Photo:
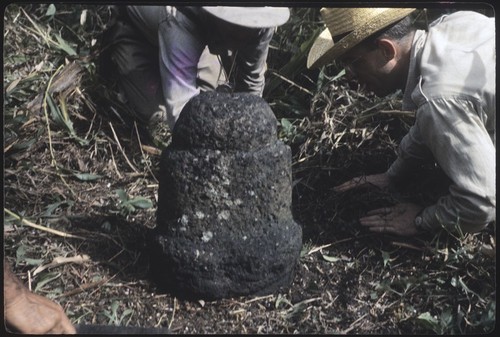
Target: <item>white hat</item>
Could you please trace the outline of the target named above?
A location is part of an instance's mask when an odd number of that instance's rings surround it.
[[[415,8],[322,8],[320,12],[325,23],[326,28],[315,41],[309,52],[307,63],[307,68],[319,67],[328,63],[339,57],[371,35],[407,16],[415,10]]]
[[[220,6],[204,6],[203,8],[209,13],[222,20],[233,24],[250,28],[268,28],[282,25],[289,20],[290,13],[289,9],[285,7],[242,7]]]

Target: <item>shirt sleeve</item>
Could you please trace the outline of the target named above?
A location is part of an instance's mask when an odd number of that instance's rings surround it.
[[[420,127],[417,122],[412,126],[407,134],[402,139],[398,148],[398,156],[389,168],[387,174],[392,182],[397,182],[402,181],[418,168],[420,163],[433,161],[432,154],[424,142],[419,131]]]
[[[495,173],[496,155],[495,147],[481,118],[483,114],[479,103],[473,100],[460,97],[456,97],[452,99],[436,98],[425,103],[417,110],[417,118],[414,133],[409,135],[409,140],[416,139],[415,135],[419,135],[417,145],[424,145],[432,152],[433,156],[445,173],[452,181],[448,195],[441,197],[436,204],[425,208],[422,213],[423,227],[429,230],[438,229],[444,227],[454,230],[458,224],[463,232],[473,232],[483,229],[489,222],[494,221],[496,205]],[[403,144],[402,157],[411,156],[415,144]]]
[[[266,62],[270,42],[274,33],[274,28],[270,28],[268,29],[262,29],[259,40],[255,43],[246,45],[244,48],[240,48],[236,57],[236,61],[238,65],[238,72],[235,85],[235,91],[240,92],[248,92],[262,97],[265,81]]]

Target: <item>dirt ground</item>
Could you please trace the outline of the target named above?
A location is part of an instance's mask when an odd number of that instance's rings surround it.
[[[166,328],[173,334],[213,333],[218,334],[412,334],[429,333],[475,334],[492,332],[496,322],[496,268],[494,227],[473,235],[455,236],[447,232],[411,238],[370,234],[356,220],[368,210],[393,203],[392,196],[376,190],[354,191],[338,196],[332,187],[356,175],[383,172],[394,158],[397,144],[413,119],[398,114],[400,97],[396,95],[381,100],[362,93],[337,79],[310,98],[310,112],[291,125],[280,124],[280,137],[291,146],[293,154],[293,215],[304,231],[303,248],[293,282],[285,289],[273,294],[209,301],[185,301],[161,292],[149,276],[149,256],[146,237],[155,225],[158,186],[160,150],[144,138],[139,127],[121,114],[123,106],[106,98],[107,89],[96,79],[92,62],[82,57],[42,57],[51,50],[33,36],[28,16],[42,17],[40,10],[24,14],[17,8],[12,8],[6,17],[4,36],[4,115],[4,256],[20,279],[33,291],[60,303],[74,324],[101,324],[105,325]],[[70,71],[74,59],[85,69],[77,74]],[[20,45],[26,39],[34,41],[31,46]],[[363,122],[353,117],[361,114],[368,119]],[[327,129],[334,119],[338,129]]]

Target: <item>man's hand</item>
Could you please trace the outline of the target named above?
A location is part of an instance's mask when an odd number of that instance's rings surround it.
[[[75,334],[76,330],[64,312],[60,305],[45,297],[26,291],[21,295],[12,303],[5,305],[5,319],[9,327],[23,334]]]
[[[45,297],[33,293],[28,290],[13,273],[7,265],[4,258],[4,316],[7,327],[15,332],[26,334],[75,334],[76,330],[65,313],[60,305]]]
[[[356,188],[363,188],[371,186],[377,187],[381,189],[384,189],[388,187],[390,182],[388,177],[386,173],[378,174],[373,175],[363,176],[356,177],[338,186],[334,187],[334,191],[339,192],[344,192]]]
[[[366,216],[359,219],[360,223],[371,231],[379,233],[390,233],[402,236],[410,236],[418,234],[418,230],[415,225],[414,220],[417,214],[424,208],[416,204],[410,203],[402,203],[391,207],[387,207],[373,210],[368,212]]]

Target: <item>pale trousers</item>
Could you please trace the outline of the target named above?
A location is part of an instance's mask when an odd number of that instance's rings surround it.
[[[130,6],[121,10],[117,22],[112,26],[110,34],[111,46],[110,57],[118,71],[118,83],[125,96],[127,103],[142,122],[149,123],[153,115],[165,110],[165,102],[162,88],[159,62],[158,24],[167,17],[167,6]],[[220,62],[216,55],[211,54],[206,47],[198,63],[197,86],[203,91],[214,90],[220,84],[225,82],[225,75]]]

